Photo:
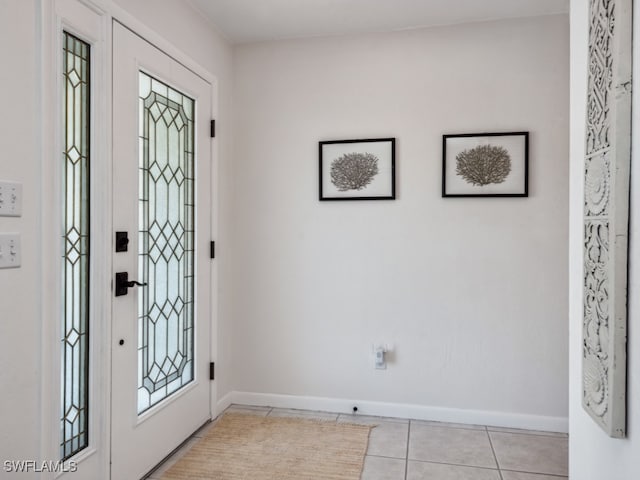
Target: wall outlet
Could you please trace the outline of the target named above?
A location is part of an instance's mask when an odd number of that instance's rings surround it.
[[[386,345],[382,344],[374,344],[373,347],[374,365],[376,369],[386,369],[386,360],[385,355],[387,350]]]
[[[0,268],[16,268],[21,266],[21,255],[20,234],[16,233],[4,233],[0,235]]]
[[[17,217],[22,215],[22,183],[0,181],[0,216],[12,216]]]

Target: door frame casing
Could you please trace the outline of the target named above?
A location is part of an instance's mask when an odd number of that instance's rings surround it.
[[[111,394],[111,309],[113,272],[111,261],[113,240],[112,169],[112,80],[113,26],[114,20],[125,26],[206,81],[211,87],[211,110],[213,119],[218,115],[218,79],[184,52],[111,0],[38,0],[37,21],[40,33],[37,65],[40,70],[40,145],[40,251],[42,275],[39,281],[41,370],[40,399],[40,456],[42,460],[59,460],[60,342],[51,340],[59,338],[61,329],[61,285],[62,259],[60,254],[62,233],[61,224],[62,179],[58,153],[61,149],[62,122],[60,105],[62,28],[92,43],[91,82],[91,193],[90,322],[92,326],[90,338],[90,446],[70,459],[81,463],[93,456],[100,467],[101,479],[110,478]],[[211,140],[211,240],[217,237],[218,221],[218,148],[216,139]],[[210,361],[215,361],[217,353],[217,267],[214,261],[211,267]],[[74,6],[83,7],[99,18],[99,30],[91,29],[73,12]],[[217,394],[215,381],[210,383],[210,408],[212,417],[216,416]],[[55,473],[42,473],[43,478],[59,478]],[[73,473],[73,478],[80,480],[78,473]]]
[[[109,262],[105,252],[110,251],[110,217],[107,207],[111,199],[110,184],[110,110],[108,102],[110,58],[108,15],[96,5],[75,0],[40,1],[41,40],[40,55],[42,79],[41,88],[41,221],[42,229],[40,249],[42,261],[41,290],[41,359],[42,363],[41,406],[41,459],[45,461],[59,460],[60,376],[61,342],[57,340],[62,330],[62,230],[63,178],[61,169],[62,135],[63,129],[61,92],[62,88],[62,49],[63,29],[91,44],[90,129],[90,242],[89,363],[89,446],[70,459],[78,464],[78,473],[69,473],[61,478],[75,475],[77,479],[85,477],[83,467],[90,463],[93,470],[86,475],[99,471],[108,471],[109,453],[109,389],[99,384],[98,380],[108,378],[110,357],[105,339],[110,337],[110,303]],[[72,469],[69,460],[65,469]],[[58,477],[51,473],[50,478]]]

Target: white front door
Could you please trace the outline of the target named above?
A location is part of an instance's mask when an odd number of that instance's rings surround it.
[[[210,84],[125,27],[115,21],[113,32],[113,222],[115,243],[128,250],[113,253],[114,294],[112,306],[112,391],[111,478],[115,480],[139,479],[211,417],[209,374],[211,315],[211,261],[208,257],[211,234],[211,140],[209,136],[212,88]],[[115,232],[126,232],[129,242],[119,240]],[[123,273],[128,275],[127,281],[139,283],[126,287]]]

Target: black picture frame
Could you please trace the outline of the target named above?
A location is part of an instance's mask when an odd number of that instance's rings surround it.
[[[395,200],[395,137],[388,138],[353,139],[347,140],[331,140],[319,142],[319,201],[375,200]],[[358,176],[348,175],[353,167],[355,161],[357,165],[362,165],[365,170],[364,174],[360,173]],[[342,169],[336,168],[342,165],[349,165],[351,169],[346,168]]]
[[[443,135],[442,178],[442,197],[528,197],[529,131],[472,133]],[[476,168],[488,155],[495,166],[488,171],[484,166]]]

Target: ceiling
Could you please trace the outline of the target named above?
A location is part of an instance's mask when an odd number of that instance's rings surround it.
[[[234,44],[257,42],[277,39],[340,35],[344,34],[401,30],[430,26],[455,24],[478,21],[565,13],[569,12],[569,0],[191,0],[192,4],[214,24],[219,32]]]

